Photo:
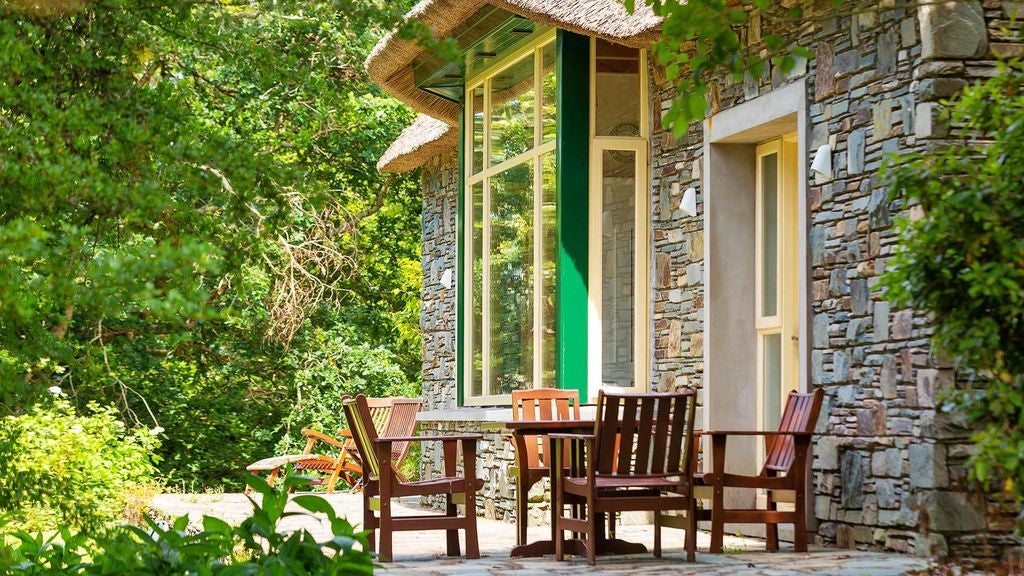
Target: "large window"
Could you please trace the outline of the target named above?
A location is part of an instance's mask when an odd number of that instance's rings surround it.
[[[644,57],[643,51],[598,39],[592,39],[591,76],[592,80],[589,223],[589,281],[588,390],[590,398],[596,398],[599,388],[639,391],[646,390],[648,379],[648,254],[649,248],[647,212],[649,206],[647,122]]]
[[[469,79],[466,86],[465,201],[464,275],[469,280],[464,297],[464,392],[467,405],[504,402],[513,390],[554,385],[556,216],[555,208],[555,128],[556,52],[553,30],[488,67],[482,75]]]

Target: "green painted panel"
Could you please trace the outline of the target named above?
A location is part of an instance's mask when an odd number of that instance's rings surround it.
[[[557,267],[557,382],[559,388],[578,390],[582,399],[588,399],[587,372],[587,325],[589,146],[589,105],[579,105],[589,102],[589,72],[590,38],[562,30],[557,31],[557,169],[557,219],[559,252]]]

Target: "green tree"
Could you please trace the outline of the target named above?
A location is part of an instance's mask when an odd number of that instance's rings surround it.
[[[963,413],[978,430],[973,437],[980,450],[971,460],[974,477],[984,482],[1005,481],[1004,487],[1024,502],[1024,183],[1024,67],[1018,61],[1000,63],[997,76],[965,90],[953,106],[951,120],[967,136],[962,142],[946,149],[902,156],[884,172],[893,197],[905,207],[915,207],[920,217],[900,222],[902,241],[883,280],[889,299],[930,312],[934,319],[933,345],[957,361],[962,371],[973,373],[975,384],[953,392],[946,408]]]
[[[116,403],[129,421],[167,428],[161,467],[173,480],[215,483],[239,474],[245,461],[269,453],[296,396],[302,362],[320,343],[302,334],[311,324],[344,337],[350,346],[382,347],[388,362],[398,362],[410,387],[418,377],[419,212],[414,178],[381,176],[375,169],[376,160],[412,114],[369,83],[361,63],[377,38],[395,25],[407,5],[346,1],[123,0],[62,2],[0,0],[0,181],[0,413],[21,414],[54,383],[62,387],[76,403]],[[411,26],[402,34],[423,34]]]

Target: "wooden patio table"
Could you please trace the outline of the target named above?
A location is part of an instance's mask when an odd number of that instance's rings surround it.
[[[529,420],[487,422],[482,425],[483,430],[496,431],[510,431],[517,456],[518,471],[517,478],[517,489],[526,485],[526,480],[529,470],[526,464],[526,436],[546,436],[559,433],[584,433],[593,432],[594,420]],[[552,500],[550,507],[551,539],[518,544],[511,551],[511,557],[540,557],[545,555],[554,554],[556,534],[555,521],[558,512]],[[614,538],[606,538],[603,530],[604,522],[599,521],[597,525],[603,529],[599,530],[597,551],[598,555],[609,554],[623,554],[646,553],[647,549],[643,544],[630,542]],[[582,541],[576,538],[565,541],[565,553],[577,555],[586,555],[586,550]],[[563,473],[563,468],[554,458],[548,457],[549,478],[553,481],[557,474]],[[527,510],[516,509],[516,524],[528,522]]]

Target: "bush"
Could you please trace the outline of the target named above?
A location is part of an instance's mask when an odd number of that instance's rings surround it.
[[[302,485],[305,481],[293,477],[280,484],[278,489],[271,489],[259,478],[251,478],[250,483],[262,496],[262,506],[253,501],[253,514],[235,528],[218,518],[204,517],[201,531],[190,535],[188,516],[180,517],[166,528],[147,518],[148,530],[133,526],[125,526],[95,538],[63,529],[60,535],[48,539],[23,532],[17,533],[15,544],[0,543],[0,574],[87,575],[111,574],[152,575],[179,574],[233,575],[372,575],[374,567],[367,540],[367,532],[356,532],[346,519],[337,517],[332,507],[321,498],[309,495],[295,497],[292,501],[309,512],[325,514],[334,537],[320,544],[306,529],[283,534],[278,531],[278,523],[285,515],[289,487]]]
[[[373,397],[419,396],[418,386],[405,375],[392,351],[382,347],[375,347],[362,343],[354,344],[343,334],[319,329],[312,332],[311,341],[305,344],[305,353],[292,359],[299,364],[295,381],[296,400],[283,421],[284,435],[276,446],[277,453],[299,452],[304,446],[304,439],[299,432],[304,427],[317,429],[332,434],[345,427],[341,400],[344,395],[364,394]]]
[[[24,415],[7,417],[0,421],[0,533],[15,529],[52,531],[59,527],[84,530],[106,526],[124,517],[134,495],[153,483],[154,472],[152,452],[158,444],[157,436],[146,430],[128,431],[112,409],[89,404],[89,415],[79,415],[66,400],[59,398],[44,405],[37,405]]]
[[[889,300],[929,311],[935,319],[934,343],[938,350],[956,360],[961,370],[979,376],[970,388],[953,391],[945,408],[960,411],[977,431],[973,438],[980,450],[970,459],[972,476],[991,486],[1000,486],[1024,503],[1024,283],[1024,93],[1024,67],[1020,62],[999,63],[999,75],[965,90],[952,108],[951,123],[970,138],[951,147],[902,157],[885,172],[893,197],[905,207],[916,206],[919,218],[901,222],[901,245],[883,279]]]

